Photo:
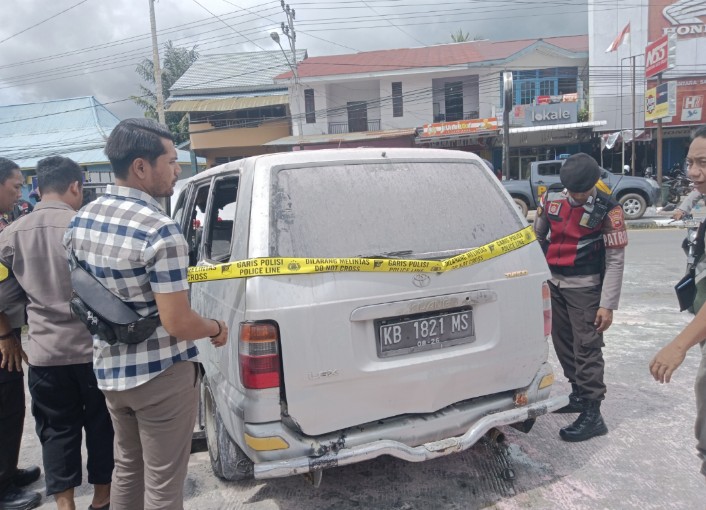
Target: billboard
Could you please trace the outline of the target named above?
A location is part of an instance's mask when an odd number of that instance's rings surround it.
[[[664,35],[652,43],[648,44],[645,50],[645,76],[649,78],[673,68],[676,64],[676,34]]]
[[[489,118],[485,119],[479,119],[463,120],[425,124],[419,137],[436,137],[457,135],[479,133],[486,133],[498,131],[498,123],[497,118]]]
[[[664,118],[662,122],[664,126],[687,126],[706,122],[706,116],[703,111],[703,102],[706,97],[706,75],[693,76],[694,70],[703,68],[703,48],[706,48],[706,0],[648,0],[648,40],[656,42],[663,36],[672,34],[676,41],[676,67],[666,72],[666,79],[677,81],[676,113],[672,116]],[[647,87],[656,87],[656,80],[649,80]]]
[[[648,89],[645,95],[645,120],[652,121],[676,115],[677,89],[677,83],[673,81],[669,81]]]

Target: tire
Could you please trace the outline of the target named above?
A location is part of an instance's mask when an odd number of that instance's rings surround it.
[[[253,479],[253,463],[236,443],[230,437],[220,417],[209,385],[204,381],[202,385],[202,391],[204,406],[204,414],[206,437],[212,469],[215,475],[220,478],[231,481],[240,481]]]
[[[517,197],[513,197],[513,199],[515,203],[523,217],[527,218],[529,206],[528,205],[522,198]]]
[[[645,199],[640,195],[636,193],[629,193],[622,196],[619,200],[619,202],[623,209],[625,219],[630,220],[641,218],[645,213],[647,206]]]
[[[670,191],[668,197],[668,202],[677,205],[680,203],[681,199],[681,195],[675,191],[671,190]]]

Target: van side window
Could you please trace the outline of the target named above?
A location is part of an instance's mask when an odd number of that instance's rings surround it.
[[[207,220],[204,244],[204,258],[218,262],[225,262],[229,260],[232,246],[238,184],[238,177],[225,177],[216,181],[213,190],[213,195],[207,215]]]
[[[210,189],[210,184],[206,184],[197,188],[190,206],[190,212],[184,230],[184,235],[187,241],[189,252],[189,265],[192,266],[202,259],[202,249],[203,231],[205,224],[206,212]]]

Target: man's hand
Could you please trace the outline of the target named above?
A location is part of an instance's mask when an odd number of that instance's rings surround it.
[[[229,334],[228,328],[224,321],[216,320],[220,326],[220,333],[215,337],[210,339],[211,344],[215,347],[221,347],[227,344],[228,338],[228,332]]]
[[[6,369],[10,372],[14,371],[21,372],[22,370],[22,360],[28,362],[26,354],[22,348],[20,342],[14,335],[12,337],[0,340],[0,352],[2,355],[2,361],[0,364],[0,368]]]
[[[602,333],[608,329],[612,323],[613,319],[613,311],[609,309],[603,308],[599,308],[594,321],[594,325],[598,333]]]
[[[681,220],[686,213],[682,210],[680,209],[676,209],[672,215],[672,219],[675,220]]]
[[[660,350],[651,361],[649,365],[650,372],[655,380],[661,383],[669,383],[672,375],[685,359],[686,351],[672,342]]]

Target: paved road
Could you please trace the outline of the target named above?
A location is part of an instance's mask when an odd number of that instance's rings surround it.
[[[694,453],[693,426],[694,413],[693,382],[699,359],[696,351],[690,352],[672,384],[660,386],[649,377],[647,365],[652,355],[688,322],[688,315],[678,313],[672,287],[683,271],[684,257],[679,247],[684,232],[674,229],[631,231],[621,311],[615,313],[615,323],[606,338],[608,396],[603,408],[610,434],[578,445],[561,442],[557,430],[571,421],[569,415],[554,415],[542,418],[527,436],[510,428],[504,429],[506,441],[498,446],[484,441],[466,452],[416,465],[388,458],[325,471],[321,488],[314,489],[300,477],[242,484],[222,482],[211,475],[208,454],[199,452],[191,457],[186,488],[185,508],[199,510],[236,509],[324,510],[385,509],[395,510],[450,509],[560,509],[564,510],[643,509],[703,509],[705,482],[698,473],[699,461]],[[32,417],[28,415],[21,459],[22,464],[42,461]],[[77,490],[79,509],[90,504],[89,487],[85,484]],[[43,490],[43,479],[33,485],[34,490]],[[567,393],[567,384],[562,381],[556,388]],[[41,509],[54,508],[47,499]]]

